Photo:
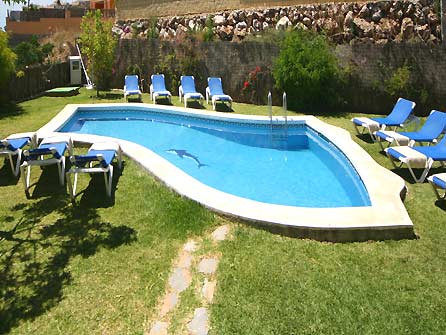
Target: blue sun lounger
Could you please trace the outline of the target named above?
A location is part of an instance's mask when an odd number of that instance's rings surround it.
[[[21,166],[21,171],[25,188],[25,192],[28,192],[30,185],[31,166],[45,166],[55,164],[58,166],[59,179],[60,185],[64,186],[65,166],[65,154],[67,150],[71,155],[73,146],[70,137],[66,136],[45,137],[36,149],[25,150],[23,153],[24,161]]]
[[[446,198],[446,173],[438,173],[440,174],[435,174],[429,177],[428,176],[428,181],[432,187],[436,195],[438,200],[445,200]]]
[[[6,139],[0,140],[0,156],[4,156],[7,157],[10,163],[12,173],[15,177],[19,176],[22,154],[22,149],[27,145],[35,146],[35,142],[36,138],[35,133],[19,133],[8,136]],[[15,166],[13,161],[13,156],[17,156]]]
[[[128,102],[128,96],[133,95],[138,95],[139,100],[141,100],[142,92],[140,91],[139,84],[139,80],[138,75],[126,75],[125,78],[124,93],[124,97]]]
[[[384,150],[382,143],[384,141],[389,142],[389,147],[392,143],[396,143],[396,145],[404,145],[413,146],[417,142],[421,143],[428,142],[429,144],[437,142],[437,139],[446,128],[446,113],[440,112],[441,111],[432,110],[422,128],[417,131],[411,132],[398,132],[382,130],[375,133],[376,138]]]
[[[386,127],[394,127],[395,129],[398,127],[402,127],[403,125],[412,113],[415,107],[415,103],[409,100],[403,98],[399,98],[392,111],[387,117],[381,118],[376,118],[358,117],[351,119],[355,127],[357,133],[360,135],[364,133],[367,130],[371,137],[374,142],[376,139],[373,132],[380,130],[385,130]],[[362,131],[359,130],[359,127],[362,127]]]
[[[228,102],[230,107],[232,108],[232,98],[228,95],[223,92],[221,78],[217,77],[209,77],[208,80],[208,86],[206,89],[206,101],[208,105],[209,103],[209,99],[211,99],[213,108],[214,111],[217,104],[215,103],[219,101],[224,102]]]
[[[195,85],[194,76],[181,76],[180,78],[181,84],[179,87],[179,93],[180,103],[182,100],[183,97],[184,99],[184,103],[186,109],[187,106],[187,100],[191,99],[200,100],[204,99],[203,95],[200,93],[196,91]]]
[[[156,103],[156,99],[160,97],[163,98],[167,98],[171,103],[171,95],[170,91],[167,90],[165,86],[165,79],[164,74],[157,74],[151,76],[151,80],[150,91],[151,99],[155,105]]]
[[[412,147],[406,146],[386,148],[385,151],[395,168],[399,168],[404,164],[407,166],[412,176],[417,183],[423,182],[434,162],[439,162],[443,167],[446,160],[446,137],[445,137],[434,146],[420,147]],[[415,172],[412,170],[416,168],[422,169],[421,177],[416,177]]]
[[[85,155],[73,155],[69,157],[72,164],[71,168],[67,173],[67,180],[69,192],[72,199],[75,200],[78,175],[80,173],[103,173],[104,177],[106,192],[107,196],[111,197],[111,192],[113,176],[113,167],[112,162],[116,157],[118,160],[118,165],[121,170],[122,163],[122,151],[120,146],[118,143],[108,142],[99,142],[93,144]],[[72,184],[70,175],[74,173],[74,180]]]

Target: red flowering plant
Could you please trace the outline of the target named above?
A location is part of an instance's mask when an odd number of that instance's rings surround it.
[[[264,89],[264,82],[267,76],[271,77],[271,73],[268,68],[263,68],[257,65],[253,70],[248,73],[247,77],[244,81],[241,90],[242,95],[246,102],[257,104],[263,104],[265,99],[262,96]]]

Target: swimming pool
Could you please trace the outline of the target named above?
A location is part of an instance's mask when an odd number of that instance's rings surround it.
[[[348,132],[324,123],[312,116],[291,117],[286,128],[283,118],[275,118],[272,128],[267,117],[226,114],[167,106],[125,103],[121,104],[67,105],[56,117],[38,131],[39,137],[49,136],[57,132],[68,132],[75,142],[91,143],[106,140],[119,142],[125,154],[138,163],[175,191],[198,202],[215,211],[251,222],[288,235],[336,241],[413,237],[413,225],[401,201],[400,194],[405,187],[403,180],[378,164],[352,140]]]
[[[277,123],[272,126],[268,123],[244,123],[229,120],[219,121],[161,112],[155,109],[143,109],[132,107],[116,108],[80,108],[59,131],[110,136],[137,143],[153,151],[202,183],[227,193],[257,201],[281,205],[319,208],[334,207],[369,206],[370,202],[365,186],[348,159],[328,140],[302,122],[287,124]]]

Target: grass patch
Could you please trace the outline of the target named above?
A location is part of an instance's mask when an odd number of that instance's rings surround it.
[[[85,190],[78,200],[78,205],[72,206],[66,191],[57,185],[55,168],[33,169],[32,180],[36,184],[32,199],[26,199],[21,182],[13,178],[6,163],[0,166],[0,333],[24,334],[28,333],[45,334],[73,333],[78,334],[142,334],[149,325],[157,303],[164,292],[171,265],[183,243],[190,237],[202,238],[214,226],[226,221],[195,203],[171,192],[127,158],[122,175],[116,174],[114,197],[111,201],[106,198],[102,178],[84,176],[80,179],[79,190]],[[406,169],[397,172],[409,181],[406,205],[419,239],[415,240],[336,244],[286,238],[247,226],[234,224],[233,240],[223,242],[217,249],[221,254],[215,303],[211,307],[211,333],[219,334],[440,334],[446,327],[446,315],[443,311],[446,298],[446,222],[443,203],[434,203],[435,197],[427,184],[412,184]],[[89,96],[96,93],[82,89],[80,95],[72,97],[43,97],[0,109],[0,138],[15,132],[38,130],[69,103],[125,102],[121,92],[103,93],[100,99]],[[380,151],[378,144],[370,144],[355,135],[349,113],[338,116],[321,116],[322,120],[348,130],[354,140],[368,152],[377,162],[390,169],[391,165]],[[197,302],[191,288],[184,296],[182,305],[176,316],[181,319],[190,314]],[[267,115],[267,107],[234,103],[232,113]],[[185,329],[179,322],[173,322],[171,330],[180,332]],[[274,115],[281,115],[281,108],[273,107]],[[210,245],[204,244],[202,253],[212,249]],[[143,94],[143,102],[150,102],[148,94]],[[172,104],[183,106],[175,96]],[[203,106],[212,113],[210,104]]]

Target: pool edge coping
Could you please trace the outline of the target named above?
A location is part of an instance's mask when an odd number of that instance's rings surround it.
[[[134,160],[170,188],[180,194],[198,202],[217,212],[274,229],[281,227],[283,231],[296,230],[294,235],[325,240],[324,235],[333,235],[333,231],[343,231],[349,235],[355,231],[374,230],[383,232],[383,236],[393,235],[397,238],[413,237],[413,224],[401,199],[400,194],[406,187],[403,179],[380,165],[353,140],[349,132],[341,128],[327,124],[313,116],[290,116],[289,121],[304,121],[309,126],[326,137],[343,152],[357,171],[365,186],[370,197],[371,207],[309,208],[267,204],[231,195],[215,189],[201,183],[150,150],[135,143],[110,137],[73,133],[68,133],[75,142],[90,143],[107,140],[119,142],[125,155]],[[110,104],[68,104],[49,122],[37,131],[40,137],[48,136],[66,123],[79,107],[126,107],[155,108],[177,113],[222,120],[261,121],[269,121],[268,117],[263,116],[232,114],[217,114],[213,112],[180,107],[135,103],[114,103]],[[283,117],[274,116],[274,120],[283,121]],[[314,232],[310,234],[302,233],[309,230]],[[345,236],[334,240],[345,240]],[[388,234],[391,230],[395,234]]]

